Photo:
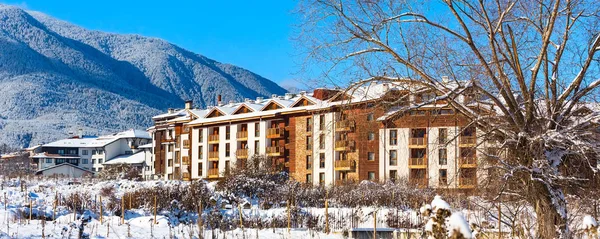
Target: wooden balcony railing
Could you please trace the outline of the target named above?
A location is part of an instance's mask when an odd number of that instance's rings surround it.
[[[335,142],[335,150],[338,151],[350,151],[354,149],[355,145],[354,141],[348,140],[339,140]]]
[[[175,141],[175,139],[170,137],[163,137],[162,140],[162,142],[170,143]]]
[[[420,158],[409,158],[409,167],[414,168],[426,168],[427,166],[427,157],[422,157]]]
[[[219,141],[219,136],[218,134],[216,135],[209,135],[208,138],[208,143],[218,143]]]
[[[211,161],[218,161],[219,159],[219,152],[217,151],[213,151],[209,152],[208,160]]]
[[[217,168],[211,168],[213,169],[208,169],[208,177],[211,178],[218,178],[219,176],[219,169]]]
[[[474,136],[459,136],[459,145],[462,146],[472,146],[476,145],[476,137]]]
[[[409,180],[409,184],[417,187],[422,188],[428,187],[428,178],[410,178]]]
[[[284,137],[284,132],[285,132],[284,128],[276,127],[278,128],[268,128],[267,131],[267,138],[280,138]]]
[[[283,156],[285,149],[284,151],[284,147],[280,146],[271,146],[266,148],[266,152],[267,156]]]
[[[190,145],[190,141],[188,140],[184,140],[183,143],[183,148],[185,149],[189,149]]]
[[[475,177],[466,177],[468,178],[459,177],[459,187],[462,188],[473,188],[477,186],[477,178]]]
[[[183,175],[183,180],[186,181],[190,181],[191,177],[190,179],[190,174],[187,172],[185,172],[181,175]]]
[[[248,136],[248,131],[240,131],[238,132],[237,133],[237,139],[240,140],[247,140]]]
[[[462,168],[469,167],[476,167],[477,165],[477,158],[474,156],[462,156],[464,157],[460,157],[459,161],[460,167],[464,167]]]
[[[185,156],[182,157],[182,162],[184,165],[188,165],[190,164],[190,160],[189,157]]]
[[[355,122],[352,120],[344,120],[336,122],[335,127],[336,125],[336,131],[350,131],[354,130],[355,126]]]
[[[413,137],[409,138],[409,146],[414,147],[425,147],[427,144],[427,138],[425,137]]]
[[[248,149],[237,149],[236,153],[236,157],[239,159],[243,159],[248,158]]]
[[[334,164],[335,170],[340,171],[350,171],[354,169],[355,165],[355,161],[351,160],[336,160]]]

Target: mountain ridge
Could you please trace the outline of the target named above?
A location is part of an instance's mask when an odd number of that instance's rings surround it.
[[[0,4],[0,114],[0,144],[4,143],[14,147],[24,147],[65,137],[72,131],[82,128],[92,134],[151,126],[151,117],[171,107],[181,107],[184,100],[193,100],[196,106],[202,107],[216,104],[216,95],[222,95],[225,100],[240,100],[287,92],[275,83],[253,72],[233,65],[220,62],[192,52],[161,39],[146,37],[136,34],[120,34],[89,30],[36,11],[27,11],[13,6]]]

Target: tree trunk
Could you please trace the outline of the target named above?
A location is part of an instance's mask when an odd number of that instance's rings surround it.
[[[553,188],[549,189],[544,183],[534,181],[532,184],[532,190],[530,190],[529,201],[535,208],[538,226],[537,233],[537,238],[570,238],[567,226],[567,220],[566,216],[567,214],[566,203],[562,189]]]

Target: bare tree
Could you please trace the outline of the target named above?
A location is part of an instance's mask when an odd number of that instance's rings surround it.
[[[600,2],[593,0],[453,0],[431,1],[387,0],[302,0],[296,10],[302,22],[298,28],[297,41],[306,52],[305,67],[316,67],[324,72],[325,83],[345,85],[350,90],[374,81],[396,82],[433,91],[438,95],[433,100],[444,100],[476,125],[486,141],[495,142],[504,154],[494,153],[486,157],[493,161],[502,182],[498,189],[499,195],[508,195],[521,198],[535,208],[538,224],[537,236],[541,238],[567,238],[571,235],[567,226],[566,192],[576,186],[588,186],[596,172],[596,162],[600,137],[598,127],[600,116],[595,104],[600,83],[597,51],[600,50]],[[477,96],[466,101],[461,95]],[[443,76],[449,76],[450,82],[443,80]],[[575,165],[579,170],[569,170]],[[408,109],[420,106],[412,104]]]

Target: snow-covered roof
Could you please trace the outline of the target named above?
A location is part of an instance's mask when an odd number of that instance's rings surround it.
[[[145,162],[145,153],[142,151],[140,151],[134,154],[128,154],[120,155],[110,160],[102,164],[104,165],[125,164],[141,164]]]
[[[68,156],[56,154],[49,154],[45,152],[40,153],[36,154],[31,158],[55,158],[72,159],[78,159],[81,157],[75,156]]]
[[[108,135],[100,136],[101,137],[93,136],[85,136],[81,138],[72,138],[64,139],[56,141],[43,145],[43,147],[102,147],[111,143],[117,140],[127,138],[132,138],[151,139],[151,137],[147,131],[130,129],[130,130],[125,131]]]
[[[80,170],[88,172],[93,174],[94,172],[78,166],[68,163],[64,163],[56,165],[55,165],[48,167],[42,169],[35,172],[36,175],[41,173],[44,171],[59,167],[71,167]]]
[[[152,148],[152,143],[147,143],[149,144],[146,144],[138,146],[139,149],[143,149]]]

